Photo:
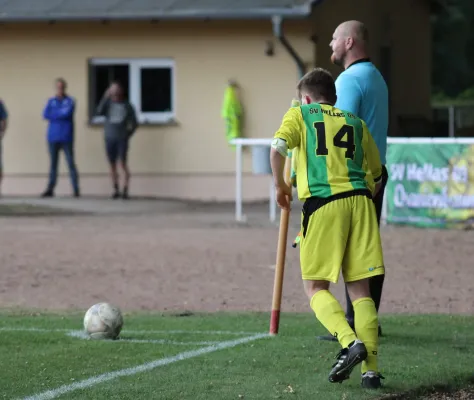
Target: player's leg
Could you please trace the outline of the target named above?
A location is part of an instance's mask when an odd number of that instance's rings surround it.
[[[46,190],[42,193],[41,197],[54,197],[54,190],[56,185],[57,179],[57,173],[59,158],[59,152],[61,147],[61,143],[54,143],[48,142],[48,147],[50,158],[50,162],[49,179],[48,184]]]
[[[123,180],[124,178],[123,185],[122,198],[127,199],[129,198],[129,192],[130,172],[127,161],[129,143],[128,139],[124,139],[119,141],[119,147],[118,156],[121,168],[123,172]]]
[[[367,351],[367,358],[362,364],[361,368],[362,378],[361,383],[363,387],[370,389],[377,389],[381,387],[381,379],[384,377],[379,373],[378,364],[378,316],[374,302],[370,296],[369,279],[365,279],[348,283],[348,290],[351,297],[355,299],[353,302],[355,313],[355,327],[358,338],[365,344]]]
[[[106,153],[109,164],[110,170],[110,175],[114,191],[111,198],[116,199],[120,197],[119,184],[119,177],[117,168],[118,148],[118,144],[116,140],[106,139],[105,142]]]
[[[377,275],[369,279],[370,295],[374,301],[377,312],[379,311],[385,275],[385,273],[383,274]],[[373,200],[375,207],[378,225],[380,228],[380,222],[382,211],[385,188],[388,180],[388,174],[384,165],[383,169],[382,180],[382,186],[380,190]],[[354,328],[354,310],[350,296],[346,285],[345,289],[346,297],[346,317],[350,325]],[[381,329],[379,323],[378,332],[379,336],[381,336]]]
[[[378,348],[378,316],[375,304],[370,294],[369,280],[373,277],[384,273],[383,258],[380,235],[377,223],[375,208],[372,200],[364,196],[354,196],[353,201],[353,212],[351,220],[351,231],[342,267],[343,276],[347,286],[354,310],[354,321],[357,337],[365,344],[368,353],[367,360],[362,363],[363,385],[367,387],[380,387],[380,377],[377,364]]]
[[[345,250],[350,227],[351,206],[346,199],[340,199],[318,207],[317,200],[306,202],[303,209],[302,234],[300,245],[300,254],[301,270],[306,293],[316,317],[321,323],[341,344],[342,350],[336,357],[338,361],[333,365],[329,377],[330,382],[340,382],[348,378],[353,368],[367,356],[365,346],[360,342],[346,320],[343,309],[338,301],[329,291],[330,282],[337,283]]]
[[[304,280],[305,290],[310,301],[310,304],[317,318],[321,323],[339,342],[342,348],[336,357],[337,361],[333,365],[328,377],[329,381],[333,383],[341,382],[349,378],[353,369],[367,357],[367,351],[365,346],[357,337],[354,331],[349,325],[345,317],[343,308],[338,301],[329,290],[329,281],[312,281]]]
[[[375,306],[378,312],[380,306],[383,288],[385,273],[370,278],[369,285],[370,283],[370,290],[371,296],[375,303]],[[386,169],[384,165],[383,169],[382,180],[382,186],[380,190],[374,199],[374,203],[376,211],[377,221],[379,228],[382,211],[383,205],[383,201],[385,189],[388,179],[388,174]]]
[[[80,197],[79,181],[79,177],[75,161],[74,152],[74,142],[63,143],[62,148],[64,152],[70,175],[71,183],[72,183],[73,191],[75,197]]]
[[[347,348],[351,343],[357,339],[356,335],[347,322],[344,316],[344,312],[338,300],[333,296],[329,290],[330,282],[322,280],[304,280],[304,288],[310,302],[311,309],[313,310],[317,318],[321,323],[339,342],[342,348]]]

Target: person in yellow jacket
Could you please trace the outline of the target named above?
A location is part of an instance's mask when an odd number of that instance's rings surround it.
[[[225,92],[224,99],[221,112],[222,117],[225,121],[226,125],[226,138],[228,143],[235,138],[241,137],[242,107],[238,97],[237,90],[237,83],[230,81],[228,86]]]

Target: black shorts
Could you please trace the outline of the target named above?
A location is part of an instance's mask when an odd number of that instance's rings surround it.
[[[129,139],[106,139],[105,141],[106,151],[109,163],[114,164],[119,160],[125,164],[127,160],[128,149],[129,145]]]

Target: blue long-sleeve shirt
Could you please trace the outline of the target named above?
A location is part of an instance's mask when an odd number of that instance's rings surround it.
[[[54,97],[49,99],[43,111],[43,117],[49,122],[47,130],[47,140],[51,143],[65,143],[72,142],[74,138],[74,122],[75,100],[69,96],[62,97],[64,98]]]
[[[8,113],[4,103],[1,99],[0,102],[0,121],[6,120],[8,117]]]

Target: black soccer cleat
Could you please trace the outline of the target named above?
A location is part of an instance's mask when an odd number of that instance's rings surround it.
[[[381,380],[382,379],[386,379],[379,373],[377,373],[373,371],[369,371],[363,374],[362,373],[361,387],[367,389],[378,389],[382,387]]]
[[[348,347],[341,350],[336,357],[338,361],[331,367],[333,367],[329,375],[329,381],[332,383],[343,383],[341,382],[349,378],[351,373],[355,366],[359,364],[367,358],[367,350],[364,344],[359,340],[355,340]]]

